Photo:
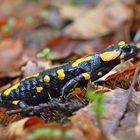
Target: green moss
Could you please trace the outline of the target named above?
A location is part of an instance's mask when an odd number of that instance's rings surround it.
[[[39,58],[48,57],[48,59],[53,60],[55,57],[54,53],[48,48],[44,48],[46,49],[43,49],[43,51],[38,53],[37,56]]]
[[[48,11],[46,9],[42,9],[40,12],[40,17],[47,19],[48,17]]]
[[[63,131],[62,133],[61,129],[54,129],[53,132],[53,136],[58,138],[63,136]]]
[[[25,22],[28,24],[32,24],[34,21],[33,17],[32,16],[28,16],[25,18]]]
[[[87,90],[87,97],[92,103],[92,108],[93,110],[96,114],[96,119],[99,121],[102,117],[105,111],[105,106],[104,108],[103,102],[105,98],[104,94],[101,92],[97,92],[94,90],[90,88],[90,89]]]
[[[65,130],[64,137],[67,137],[68,138],[73,136],[73,131],[71,130],[67,130],[66,132]]]

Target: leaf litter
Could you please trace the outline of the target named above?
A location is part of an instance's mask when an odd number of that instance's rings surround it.
[[[56,2],[58,3],[35,0],[27,2],[23,1],[18,3],[6,0],[1,2],[0,25],[0,56],[1,60],[0,73],[0,82],[1,90],[9,86],[11,81],[15,82],[24,77],[54,66],[58,65],[62,62],[86,55],[90,53],[95,53],[105,48],[110,44],[123,40],[130,42],[135,42],[139,48],[139,2],[135,0],[106,1],[107,0],[96,2],[92,5],[88,4],[83,5],[83,1],[78,0],[78,5],[69,5],[69,2]],[[107,140],[130,139],[139,139],[140,126],[139,107],[140,101],[139,88],[139,74],[137,70],[133,80],[133,77],[135,70],[139,65],[139,55],[133,61],[123,64],[115,69],[104,80],[101,84],[97,82],[90,84],[95,88],[91,93],[95,94],[102,93],[95,101],[89,101],[86,97],[86,91],[88,94],[88,90],[79,87],[69,94],[68,100],[62,103],[58,100],[54,100],[44,105],[29,107],[29,109],[34,110],[37,114],[40,109],[40,114],[35,117],[24,117],[19,113],[23,110],[14,109],[10,116],[5,113],[9,113],[4,109],[0,109],[0,139],[67,139],[84,139]],[[54,60],[50,60],[49,56],[43,54],[43,58],[37,58],[36,56],[39,52],[42,53],[46,48],[51,50],[55,56]],[[102,95],[104,96],[102,101]]]

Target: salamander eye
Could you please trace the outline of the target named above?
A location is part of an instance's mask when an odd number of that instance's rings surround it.
[[[132,46],[128,45],[124,47],[125,51],[130,52],[131,51],[131,47]]]

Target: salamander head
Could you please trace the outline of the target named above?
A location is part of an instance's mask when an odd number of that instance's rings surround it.
[[[93,60],[96,56],[98,58],[94,59],[96,60],[94,65],[92,66],[90,66],[94,69],[90,71],[92,71],[93,78],[91,79],[94,80],[95,80],[101,77],[106,74],[110,71],[116,66],[123,61],[125,61],[131,58],[132,58],[138,54],[138,48],[136,46],[127,44],[126,43],[122,41],[115,45],[112,45],[101,52],[97,53],[99,54],[93,55]],[[95,65],[96,64],[98,65]]]
[[[105,62],[112,63],[113,61],[113,63],[117,62],[115,63],[119,62],[118,63],[122,61],[123,60],[125,61],[129,59],[134,57],[134,56],[138,54],[138,49],[137,47],[133,45],[125,44],[125,42],[123,41],[121,42],[120,42],[116,45],[112,45],[112,46],[106,49],[99,54],[101,59],[101,61],[105,63]]]
[[[120,61],[122,59],[125,61],[130,59],[131,58],[132,58],[138,54],[139,50],[135,45],[134,45],[125,44],[122,46],[120,45],[122,43],[120,41],[120,44],[119,44],[118,42],[118,44],[121,49]]]

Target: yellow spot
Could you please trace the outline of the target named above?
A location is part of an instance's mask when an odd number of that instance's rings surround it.
[[[122,55],[121,54],[120,59],[123,59],[124,57],[124,55]]]
[[[45,75],[43,79],[44,81],[45,82],[49,82],[50,80],[50,78],[47,74],[46,77]]]
[[[5,96],[6,95],[9,95],[11,91],[19,87],[20,83],[18,83],[16,84],[4,91]]]
[[[43,87],[36,87],[37,92],[39,92],[40,93],[43,89]]]
[[[11,103],[14,105],[19,105],[17,104],[21,101],[19,100],[15,100]]]
[[[77,64],[81,64],[79,63],[84,62],[91,59],[92,57],[93,56],[90,56],[82,58],[76,60],[72,65],[72,67],[75,67],[79,65]]]
[[[105,52],[101,54],[100,53],[100,58],[104,61],[110,61],[115,59],[120,55],[120,51],[118,51],[114,50],[116,51]]]
[[[34,77],[38,77],[39,75],[39,73],[36,73],[36,74],[28,76],[21,80],[21,81]]]
[[[99,73],[96,75],[101,76],[104,74],[102,72],[97,72]]]
[[[82,74],[85,80],[90,80],[90,74],[86,73],[84,73]]]
[[[65,74],[63,69],[58,69],[60,70],[57,70],[58,77],[61,81],[62,80],[65,78]]]
[[[126,45],[125,44],[125,43],[126,42],[122,41],[118,43],[118,47],[119,45],[121,48]]]

